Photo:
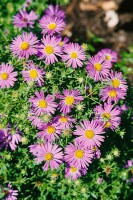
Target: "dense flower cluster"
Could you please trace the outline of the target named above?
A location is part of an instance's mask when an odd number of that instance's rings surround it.
[[[86,174],[89,166],[92,163],[93,159],[100,158],[101,155],[100,148],[106,136],[106,132],[109,128],[114,130],[120,125],[121,119],[120,115],[122,110],[116,103],[125,98],[127,90],[127,84],[123,77],[121,72],[114,72],[112,68],[114,63],[117,62],[117,53],[109,49],[103,49],[93,56],[88,60],[84,49],[77,43],[69,43],[69,38],[62,38],[61,32],[65,27],[65,15],[64,11],[60,10],[58,5],[54,6],[50,5],[46,10],[44,15],[39,21],[39,26],[42,30],[42,38],[40,41],[36,35],[31,32],[24,32],[16,37],[11,43],[10,48],[13,56],[26,61],[21,74],[25,83],[35,82],[37,86],[41,87],[43,84],[45,87],[44,75],[48,72],[39,64],[37,65],[33,62],[34,58],[38,61],[42,61],[47,65],[51,65],[61,60],[67,67],[71,67],[75,70],[82,67],[88,77],[95,83],[99,82],[102,86],[99,93],[99,99],[98,103],[93,110],[93,116],[89,119],[85,118],[81,120],[77,119],[74,114],[77,106],[81,106],[88,94],[89,89],[86,82],[84,95],[77,87],[68,87],[68,85],[60,91],[52,95],[44,92],[43,89],[36,90],[33,96],[29,97],[30,108],[28,118],[31,123],[38,131],[36,136],[37,138],[37,142],[29,146],[29,151],[34,155],[36,164],[43,163],[43,170],[46,171],[50,168],[51,170],[56,169],[63,163],[65,164],[65,177],[75,180],[80,177]],[[0,148],[8,148],[10,145],[11,150],[15,150],[22,137],[22,133],[16,128],[14,132],[11,131],[11,126],[6,129],[0,129]],[[13,87],[17,79],[18,72],[14,70],[14,67],[7,63],[2,63],[0,66],[0,88],[8,88]],[[26,8],[32,2],[27,0],[23,10],[13,18],[13,24],[21,29],[28,27],[33,28],[37,16],[34,11],[27,13]],[[68,130],[72,132],[71,142],[61,148],[58,142],[63,134],[63,132]],[[17,190],[12,190],[10,184],[6,199],[16,199],[17,194]],[[47,117],[47,123],[43,118]],[[87,106],[85,110],[89,109]]]

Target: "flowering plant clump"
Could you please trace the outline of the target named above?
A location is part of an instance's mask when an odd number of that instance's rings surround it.
[[[116,71],[114,65],[117,61],[118,56],[116,52],[109,49],[103,49],[91,56],[89,51],[81,45],[73,42],[69,42],[69,38],[62,36],[62,32],[65,28],[66,22],[64,10],[60,10],[58,5],[55,6],[51,5],[45,10],[44,15],[40,18],[33,10],[27,11],[32,1],[26,1],[23,9],[13,17],[13,23],[18,33],[11,41],[6,41],[5,52],[4,56],[0,58],[0,94],[1,98],[0,115],[0,130],[1,170],[2,172],[1,177],[2,181],[0,189],[1,191],[0,196],[6,200],[11,199],[42,199],[86,199],[90,198],[98,199],[105,188],[107,188],[106,179],[102,173],[109,175],[117,163],[112,159],[119,157],[120,152],[113,142],[115,134],[123,137],[122,132],[120,129],[122,119],[124,104],[128,87],[126,81],[121,72]],[[92,177],[96,179],[95,184],[91,182],[90,192],[84,184],[86,180],[91,181]],[[105,154],[105,143],[109,149],[113,146],[111,153],[106,155],[106,159],[102,158]],[[122,170],[132,168],[132,161],[128,159],[128,164],[122,166]],[[97,192],[92,192],[94,184],[103,185]],[[99,163],[99,168],[92,169],[93,163]],[[129,179],[125,179],[129,185],[132,181],[133,175]],[[67,185],[71,185],[70,190],[67,195]],[[115,199],[116,191],[113,195],[110,199]],[[58,180],[57,187],[52,186]],[[122,179],[122,172],[117,179]],[[102,198],[107,199],[106,192]],[[113,175],[113,180],[117,173],[116,171]],[[81,194],[78,194],[80,186]],[[82,186],[80,180],[84,182]]]

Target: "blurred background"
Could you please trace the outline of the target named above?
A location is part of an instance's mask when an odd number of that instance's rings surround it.
[[[32,8],[36,10],[37,14],[43,13],[43,11],[46,7],[46,5],[51,4],[59,4],[65,10],[67,17],[67,25],[65,31],[62,33],[66,36],[70,37],[71,41],[82,43],[89,43],[90,47],[90,51],[95,51],[96,48],[97,52],[99,49],[107,47],[112,49],[118,52],[122,55],[124,63],[121,64],[127,65],[129,69],[128,74],[130,82],[133,84],[133,0],[33,0],[31,6]],[[13,28],[12,24],[12,16],[16,14],[22,8],[23,0],[18,1],[16,0],[1,0],[0,7],[0,28],[6,32],[8,28],[8,31]],[[123,68],[124,71],[124,65]]]

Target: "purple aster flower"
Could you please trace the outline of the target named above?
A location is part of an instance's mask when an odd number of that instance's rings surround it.
[[[114,107],[114,105],[109,104],[111,103],[107,104],[109,103],[104,103],[104,106],[100,105],[96,106],[96,108],[94,110],[95,114],[97,118],[102,120],[105,124],[104,125],[105,128],[111,128],[113,130],[119,126],[121,119],[119,116],[121,112],[121,110],[119,106]]]
[[[35,22],[34,22],[38,17],[35,13],[34,11],[30,11],[30,13],[28,13],[25,11],[20,10],[20,14],[19,12],[16,16],[15,15],[13,19],[13,23],[16,27],[20,27],[20,29],[28,26],[31,28],[33,28],[33,26]]]
[[[48,65],[52,64],[58,61],[57,57],[55,56],[61,56],[61,47],[59,45],[60,40],[54,36],[51,37],[47,35],[46,37],[43,37],[42,41],[43,45],[42,43],[39,48],[40,48],[40,58],[38,59],[44,59],[44,62]]]
[[[37,116],[33,113],[35,112],[32,112],[28,114],[31,116],[28,117],[29,121],[33,122],[31,124],[36,127],[39,128],[41,128],[44,124],[44,123],[40,116]]]
[[[44,113],[50,114],[54,114],[55,111],[57,106],[56,103],[55,103],[53,98],[52,95],[46,95],[48,96],[44,97],[44,92],[42,91],[38,92],[35,92],[35,94],[36,96],[31,97],[29,100],[30,103],[31,101],[32,105],[35,115],[42,115]]]
[[[0,65],[0,87],[3,88],[7,88],[5,87],[10,88],[12,86],[14,86],[14,82],[17,80],[16,77],[18,73],[17,72],[13,72],[14,69],[13,66],[12,66],[7,63],[4,64],[4,63]]]
[[[86,168],[82,169],[78,169],[76,166],[72,165],[70,166],[68,165],[65,170],[65,177],[67,178],[71,178],[69,179],[75,180],[83,175],[85,175],[87,173],[87,169]]]
[[[42,34],[46,35],[47,34],[51,36],[56,33],[59,34],[61,34],[61,31],[64,30],[65,26],[65,23],[63,19],[59,18],[55,18],[47,16],[43,16],[40,21],[39,24],[40,22],[40,28],[41,28],[43,29]]]
[[[98,120],[94,120],[90,121],[86,120],[82,120],[84,121],[79,124],[82,126],[76,126],[76,130],[72,133],[75,135],[76,135],[80,136],[74,140],[77,141],[81,143],[87,148],[93,146],[99,146],[102,144],[100,143],[104,141],[104,137],[105,136],[101,135],[105,133],[103,129],[104,129],[103,124],[103,123]]]
[[[106,78],[107,78],[108,74],[109,74],[109,70],[112,66],[111,62],[107,61],[104,60],[104,57],[100,57],[97,55],[94,56],[90,58],[88,63],[86,69],[90,77],[94,79],[96,81],[102,80]]]
[[[101,152],[99,148],[95,145],[93,146],[91,146],[91,150],[93,151],[94,155],[94,159],[99,159],[101,156]]]
[[[38,47],[39,41],[38,41],[36,36],[31,32],[29,33],[23,32],[23,34],[22,35],[18,35],[12,42],[11,46],[10,47],[13,55],[19,58],[20,59],[24,58],[28,59],[30,55],[36,55],[38,52]]]
[[[83,65],[83,61],[85,61],[86,57],[85,53],[81,46],[77,43],[71,43],[64,45],[63,51],[65,53],[61,56],[64,63],[65,61],[68,67],[72,66],[73,68],[82,67]]]
[[[42,138],[50,142],[55,141],[55,138],[58,138],[59,140],[59,136],[57,136],[61,134],[61,130],[60,125],[53,122],[48,122],[50,123],[45,124],[40,128],[41,130],[37,135],[41,138]]]
[[[91,161],[93,157],[93,155],[92,151],[86,148],[85,145],[79,144],[81,143],[74,142],[74,144],[70,143],[70,144],[66,146],[65,150],[65,154],[64,158],[67,163],[71,166],[73,165],[77,167],[78,169],[87,168],[87,167]]]
[[[123,79],[122,74],[121,72],[114,72],[112,69],[110,73],[109,72],[109,77],[107,79],[108,84],[114,88],[119,88],[123,90],[127,91],[127,84],[125,79]]]
[[[12,189],[12,185],[10,182],[8,185],[8,189],[3,191],[5,194],[4,200],[17,200],[18,192],[18,190],[16,190]]]
[[[115,88],[107,86],[108,87],[106,87],[100,91],[100,95],[103,102],[107,101],[106,100],[110,103],[113,102],[117,103],[120,99],[125,99],[126,93],[126,91],[119,88]]]
[[[63,47],[69,42],[69,38],[67,37],[61,38],[59,36],[59,40],[60,39],[59,46]]]
[[[28,84],[29,81],[33,81],[37,82],[39,86],[43,86],[42,85],[44,82],[44,76],[43,76],[45,73],[45,71],[38,66],[35,66],[33,62],[31,62],[27,65],[27,69],[22,71],[22,74],[24,78],[24,82],[25,80]]]
[[[61,148],[59,148],[57,144],[54,144],[53,147],[51,143],[46,143],[45,145],[41,146],[41,147],[38,152],[38,154],[37,154],[35,159],[37,163],[38,164],[44,161],[45,161],[45,163],[43,167],[43,169],[45,172],[46,170],[47,172],[49,165],[51,170],[56,169],[57,169],[62,162],[63,157],[63,153]]]
[[[126,163],[125,168],[128,168],[133,166],[133,160],[127,160],[127,165]]]
[[[35,156],[37,156],[39,151],[39,149],[40,151],[43,146],[43,144],[40,144],[36,143],[34,144],[29,146],[29,149],[30,153],[31,153]]]
[[[77,104],[84,99],[83,98],[81,95],[80,91],[78,90],[69,90],[67,89],[63,91],[63,95],[57,95],[57,98],[61,99],[60,100],[59,106],[61,113],[62,111],[64,115],[68,113],[70,113],[71,109],[72,108],[73,108],[75,104]]]
[[[24,10],[32,4],[32,0],[26,0],[23,6]]]
[[[121,107],[122,112],[123,111],[125,111],[129,110],[129,107],[125,104],[123,104]]]
[[[64,11],[59,9],[59,5],[58,4],[54,7],[53,5],[48,5],[50,6],[46,9],[45,14],[46,15],[51,17],[55,17],[63,19],[65,18],[65,12]]]
[[[17,145],[20,141],[21,143],[21,131],[20,133],[17,129],[16,132],[17,133],[12,134],[10,133],[10,129],[4,129],[0,130],[0,149],[4,148],[8,148],[9,145],[11,149],[11,150],[15,150],[17,148],[16,143]]]
[[[104,59],[105,61],[109,61],[113,63],[117,62],[118,54],[117,52],[111,50],[111,49],[106,48],[101,50],[97,53],[98,56],[103,57],[104,57]]]
[[[73,116],[64,115],[59,116],[55,117],[55,119],[56,123],[60,125],[60,127],[62,130],[72,128],[73,127],[73,123],[77,122],[75,121],[77,120],[71,117]]]

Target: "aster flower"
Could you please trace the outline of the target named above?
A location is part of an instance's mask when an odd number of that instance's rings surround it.
[[[72,165],[70,166],[68,165],[65,170],[65,177],[68,178],[72,178],[70,179],[75,180],[83,175],[85,175],[87,172],[86,168],[82,169],[78,169],[77,167]]]
[[[99,148],[95,145],[94,145],[92,146],[91,147],[92,152],[93,150],[94,155],[94,159],[99,159],[101,156],[101,152]]]
[[[32,62],[28,64],[27,69],[22,71],[22,74],[24,78],[24,82],[25,80],[28,84],[29,81],[33,81],[37,82],[39,86],[43,86],[42,85],[44,82],[43,77],[44,79],[43,75],[45,74],[45,71],[38,66],[35,66],[34,63],[32,63]]]
[[[28,117],[29,121],[33,122],[31,124],[36,127],[38,128],[42,127],[44,123],[42,119],[41,120],[40,116],[36,116],[32,111],[29,115],[31,116]]]
[[[14,69],[13,66],[12,66],[7,63],[5,65],[4,63],[0,65],[0,87],[3,88],[7,88],[5,87],[10,88],[12,86],[14,86],[14,82],[17,80],[16,77],[18,73],[17,72],[13,72]]]
[[[87,167],[91,161],[93,157],[93,155],[92,151],[86,148],[85,145],[79,144],[81,143],[74,142],[74,144],[70,143],[70,144],[66,146],[65,150],[65,154],[64,158],[67,163],[69,163],[70,166],[74,165],[75,166],[79,169],[83,168],[87,168]]]
[[[40,21],[39,24],[40,24],[40,28],[41,28],[43,29],[42,34],[46,35],[47,34],[51,36],[52,35],[56,33],[59,34],[61,34],[61,31],[64,30],[65,26],[65,24],[64,20],[60,18],[59,20],[59,18],[55,18],[47,16],[43,16]]]
[[[111,62],[107,61],[104,60],[104,57],[99,57],[98,55],[94,55],[96,56],[93,56],[90,58],[88,63],[86,69],[90,77],[94,79],[96,81],[102,80],[106,78],[107,78],[107,77],[109,73],[109,69],[110,69],[112,65]]]
[[[46,113],[50,115],[50,114],[54,114],[55,110],[57,106],[56,103],[55,103],[53,98],[52,95],[46,95],[48,96],[44,97],[44,92],[42,91],[38,92],[35,92],[35,94],[36,96],[31,97],[29,100],[30,103],[31,101],[32,105],[35,115],[43,115],[41,114]]]
[[[104,60],[109,61],[113,63],[117,62],[118,54],[117,52],[111,50],[111,49],[106,48],[101,50],[97,53],[98,56],[103,57],[104,57]]]
[[[123,167],[128,168],[129,168],[133,166],[133,160],[127,160],[127,162],[125,166]]]
[[[55,120],[57,124],[59,124],[61,129],[67,129],[72,128],[74,122],[75,124],[76,120],[77,119],[72,118],[72,116],[65,115],[61,115],[56,117],[55,116]]]
[[[121,110],[118,106],[114,107],[114,105],[109,104],[111,103],[107,104],[109,103],[104,103],[104,106],[100,105],[96,106],[96,108],[94,110],[95,114],[97,118],[102,120],[104,123],[104,127],[107,128],[111,128],[113,130],[119,126],[121,119],[119,116],[121,112]]]
[[[36,143],[34,144],[29,146],[29,152],[33,154],[35,157],[37,155],[39,151],[43,146],[43,144],[40,144]]]
[[[69,90],[67,89],[63,91],[63,95],[57,95],[57,98],[61,99],[60,100],[59,106],[61,113],[62,111],[64,115],[65,114],[70,113],[71,109],[72,108],[73,108],[75,104],[77,104],[84,99],[83,98],[81,95],[80,91],[78,90]]]
[[[30,11],[30,13],[28,13],[25,11],[20,10],[20,14],[19,12],[16,16],[15,15],[13,19],[13,23],[16,27],[20,27],[20,29],[28,26],[31,28],[33,28],[33,26],[35,22],[34,22],[38,17],[35,13],[34,11]]]
[[[38,51],[38,45],[39,41],[38,41],[36,36],[31,32],[29,33],[23,32],[23,34],[22,35],[18,35],[12,42],[12,43],[10,47],[13,55],[19,58],[20,59],[24,58],[28,59],[30,55],[36,55]]]
[[[54,7],[53,5],[48,5],[50,6],[46,9],[45,14],[46,15],[51,17],[55,17],[63,19],[65,18],[65,12],[64,11],[59,9],[59,5],[58,4]]]
[[[43,37],[42,41],[43,45],[42,43],[39,48],[40,50],[39,49],[40,53],[40,58],[38,59],[44,59],[44,62],[48,65],[52,64],[58,61],[57,57],[55,56],[61,56],[61,47],[59,45],[59,40],[60,42],[59,38],[57,38],[54,36],[51,37],[47,35],[46,37]]]
[[[106,100],[110,103],[113,102],[117,103],[120,99],[125,99],[126,93],[126,91],[124,90],[119,89],[121,88],[117,88],[109,87],[108,86],[106,87],[100,91],[100,95],[103,102],[107,101]]]
[[[3,191],[5,194],[4,200],[17,200],[18,192],[18,190],[16,190],[12,189],[12,185],[10,182],[8,185],[8,189]]]
[[[64,37],[64,38],[59,37],[59,40],[60,38],[59,46],[63,47],[69,42],[69,38],[68,37]]]
[[[4,148],[8,148],[9,145],[11,149],[11,150],[15,150],[17,148],[16,143],[17,145],[20,141],[21,143],[21,131],[20,133],[17,129],[16,132],[17,133],[12,134],[10,133],[10,129],[1,129],[0,132],[0,149]]]
[[[84,51],[81,46],[77,43],[71,43],[64,45],[63,51],[65,53],[61,56],[64,63],[65,61],[68,67],[72,66],[74,68],[81,67],[83,66],[83,62],[86,58],[85,52]]]
[[[113,70],[111,70],[110,74],[109,72],[109,77],[107,79],[108,84],[114,88],[119,88],[126,91],[127,89],[127,84],[125,79],[123,79],[122,74],[121,72],[113,72]]]
[[[105,133],[103,129],[104,127],[103,128],[103,123],[98,120],[94,120],[90,121],[86,120],[82,120],[84,121],[80,123],[80,126],[76,126],[76,130],[72,133],[75,135],[76,135],[80,136],[74,140],[77,141],[81,143],[85,146],[86,146],[86,148],[93,146],[99,146],[102,144],[100,143],[104,141],[104,137],[105,136],[101,135]]]
[[[63,157],[63,153],[61,148],[59,148],[57,144],[54,144],[53,147],[51,143],[47,143],[39,149],[38,154],[37,154],[35,159],[37,163],[38,164],[44,161],[45,161],[45,163],[43,167],[43,170],[46,171],[47,171],[49,166],[50,166],[50,168],[51,170],[56,169],[57,169],[62,162]]]
[[[23,6],[24,10],[32,4],[32,0],[26,0]]]
[[[61,134],[61,130],[60,125],[53,122],[48,122],[50,123],[45,124],[40,128],[41,130],[37,135],[41,138],[42,138],[50,142],[55,141],[55,138],[58,138],[59,140],[59,136],[57,136]]]

